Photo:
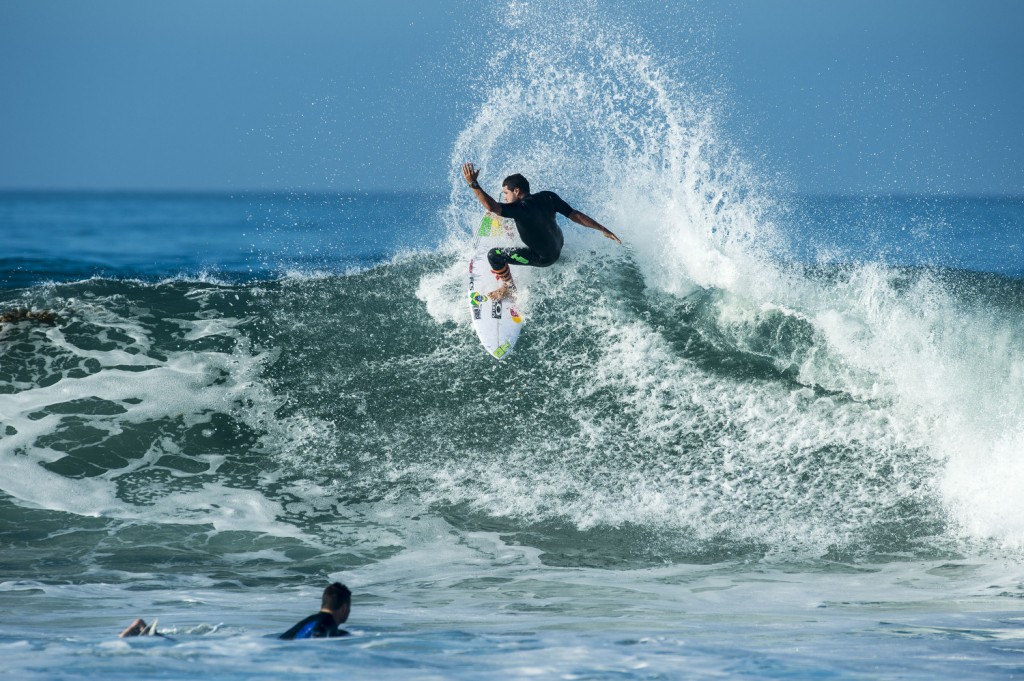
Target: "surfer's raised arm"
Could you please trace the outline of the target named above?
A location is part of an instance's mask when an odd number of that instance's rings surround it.
[[[572,221],[583,226],[594,229],[600,232],[607,238],[621,244],[621,240],[613,233],[608,229],[589,216],[575,209],[567,218]]]
[[[469,185],[473,190],[476,197],[485,209],[500,216],[502,214],[501,209],[501,205],[483,190],[477,181],[480,170],[474,167],[473,163],[465,163],[462,167],[463,176]]]

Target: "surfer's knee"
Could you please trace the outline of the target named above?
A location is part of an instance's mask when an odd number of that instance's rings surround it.
[[[496,270],[506,265],[508,261],[501,248],[494,248],[487,252],[487,259],[493,271]]]

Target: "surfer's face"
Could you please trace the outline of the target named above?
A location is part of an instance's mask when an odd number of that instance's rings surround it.
[[[506,186],[502,186],[502,194],[503,202],[510,203],[517,201],[522,198],[522,191],[519,189],[511,190]]]

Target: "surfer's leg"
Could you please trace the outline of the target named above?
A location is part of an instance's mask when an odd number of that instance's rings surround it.
[[[492,273],[500,279],[507,282],[511,280],[511,273],[509,268],[509,264],[514,262],[520,264],[528,264],[527,258],[517,252],[529,249],[507,248],[493,248],[487,253],[487,258],[492,270]]]
[[[507,264],[497,269],[492,269],[492,272],[496,277],[507,285],[514,285],[511,273],[510,268]]]
[[[487,295],[488,298],[495,301],[500,301],[514,294],[516,290],[516,285],[509,274],[509,278],[497,288],[491,291]]]
[[[488,260],[491,265],[493,271],[497,271],[504,265],[511,264],[533,266],[545,266],[548,261],[532,249],[527,247],[520,247],[518,248],[497,248],[491,249],[488,253]]]
[[[509,262],[519,262],[526,258],[516,252],[528,249],[494,248],[489,251],[487,257],[493,273],[502,283],[500,287],[488,293],[488,297],[497,300],[501,300],[509,295],[515,288],[515,284],[512,278]]]
[[[511,264],[539,267],[548,267],[558,258],[546,258],[528,246],[520,248],[495,248],[490,250],[487,257],[492,269],[492,273],[504,283],[500,288],[488,294],[489,297],[500,300],[515,291],[515,284],[512,279],[510,268]]]

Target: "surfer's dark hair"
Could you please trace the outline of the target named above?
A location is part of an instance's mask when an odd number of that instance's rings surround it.
[[[516,173],[505,178],[502,184],[503,187],[507,187],[510,191],[514,191],[516,189],[520,189],[525,194],[530,194],[530,187],[529,182],[523,175]]]
[[[351,591],[344,585],[339,582],[335,582],[326,587],[323,593],[321,607],[323,609],[334,611],[351,602]]]

